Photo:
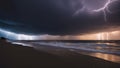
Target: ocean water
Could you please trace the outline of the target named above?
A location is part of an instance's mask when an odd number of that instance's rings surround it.
[[[32,42],[27,42],[21,41],[23,42],[11,42],[14,44],[19,44],[25,46],[32,47],[38,50],[48,51],[49,52],[51,51],[51,52],[55,52],[58,51],[58,53],[63,52],[63,49],[65,49],[71,52],[71,51],[75,52],[79,54],[83,54],[95,57],[109,61],[117,63],[120,63],[120,44],[116,43],[88,43],[76,42],[78,43],[72,42],[54,42],[56,41],[51,42],[47,42],[41,41],[43,42],[39,41],[36,42],[32,41],[34,42],[30,41]],[[47,48],[47,46],[51,47],[55,47],[57,48],[53,48],[52,51],[51,50],[51,49],[52,48]]]

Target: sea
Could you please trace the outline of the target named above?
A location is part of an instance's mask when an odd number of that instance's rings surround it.
[[[77,41],[78,42],[70,41],[9,41],[13,43],[11,44],[18,44],[23,46],[32,47],[37,50],[40,50],[48,52],[54,54],[58,55],[65,54],[66,50],[68,51],[66,52],[73,52],[71,53],[75,52],[74,53],[86,55],[94,57],[108,61],[116,63],[120,63],[120,43],[116,42],[108,42],[110,41],[106,42],[97,42],[99,41],[95,42],[94,41],[92,42],[88,42],[90,41],[85,42]]]

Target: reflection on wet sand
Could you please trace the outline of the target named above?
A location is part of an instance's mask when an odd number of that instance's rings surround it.
[[[89,55],[95,57],[109,61],[116,62],[116,63],[120,63],[120,56],[109,54],[97,53],[92,53]]]
[[[87,55],[95,57],[109,61],[113,62],[120,63],[120,44],[118,43],[96,43],[98,44],[94,43],[73,43],[69,42],[71,43],[59,42],[11,42],[14,44],[20,44],[20,45],[32,47],[38,50],[40,50],[50,53],[61,56],[62,55],[66,55],[70,54],[72,55],[71,53],[75,52],[75,53]]]

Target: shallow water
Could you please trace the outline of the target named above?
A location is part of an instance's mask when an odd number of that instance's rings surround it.
[[[107,53],[116,54],[120,55],[120,45],[115,43],[69,43],[55,42],[48,42],[50,43],[42,42],[31,42],[31,44],[45,45],[53,46],[66,48],[77,49],[83,50],[96,52],[100,52]]]
[[[87,55],[95,57],[109,61],[116,62],[116,63],[120,63],[120,44],[114,43],[78,43],[64,42],[13,42],[13,44],[20,44],[24,46],[27,46],[32,47],[38,50],[39,48],[40,50],[40,46],[44,46],[42,47],[47,46],[48,46],[60,48],[59,50],[60,53],[62,50],[61,48],[64,48],[70,51],[74,51],[74,52]],[[53,49],[52,51],[56,50],[57,49]],[[48,49],[47,47],[46,49]],[[82,53],[81,51],[82,49]]]

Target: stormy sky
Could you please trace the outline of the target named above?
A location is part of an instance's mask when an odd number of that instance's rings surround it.
[[[110,0],[0,0],[0,29],[2,29],[13,32],[18,33],[40,35],[48,34],[49,35],[79,35],[89,33],[93,33],[103,31],[108,31],[112,29],[113,30],[119,27],[120,25],[120,1],[115,1],[111,0],[111,4],[110,2],[108,6],[107,4],[107,8],[104,9],[104,13],[103,11],[95,12],[92,10],[96,10],[101,8],[105,6],[105,4]],[[106,18],[107,20],[104,19]]]

